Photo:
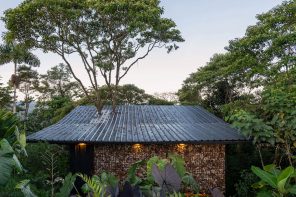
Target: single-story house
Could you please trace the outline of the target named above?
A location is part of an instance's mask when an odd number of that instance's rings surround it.
[[[117,112],[113,114],[111,106],[105,106],[99,114],[94,106],[80,106],[76,108],[57,123],[28,136],[28,142],[45,141],[52,143],[65,144],[70,145],[71,155],[71,167],[73,171],[79,171],[89,174],[96,174],[102,171],[109,171],[122,178],[125,176],[130,165],[139,160],[146,159],[156,155],[166,157],[171,151],[180,154],[186,161],[187,170],[193,174],[203,191],[207,190],[214,187],[219,187],[225,191],[225,145],[245,141],[244,137],[222,120],[207,111],[201,107],[195,106],[186,106],[142,105],[122,105],[117,107]]]

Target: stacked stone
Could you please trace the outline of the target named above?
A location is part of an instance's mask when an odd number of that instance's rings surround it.
[[[137,161],[150,158],[154,156],[158,156],[165,159],[169,153],[176,153],[183,157],[185,161],[187,171],[193,174],[194,177],[198,183],[202,192],[207,192],[211,188],[218,187],[223,191],[225,191],[225,145],[219,144],[187,144],[180,146],[180,144],[145,144],[141,145],[115,144],[108,145],[96,145],[94,149],[94,173],[98,174],[104,171],[111,172],[118,177],[123,180],[126,178],[127,172],[130,166]]]

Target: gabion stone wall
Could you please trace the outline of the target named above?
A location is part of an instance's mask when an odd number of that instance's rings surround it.
[[[218,187],[225,192],[225,145],[217,144],[207,144],[203,145],[191,144],[169,144],[165,145],[147,144],[142,145],[138,144],[130,145],[122,145],[114,144],[112,145],[96,145],[94,148],[94,173],[98,174],[103,171],[111,172],[122,179],[126,178],[127,171],[131,164],[139,160],[146,159],[156,155],[165,158],[170,153],[174,152],[180,155],[185,159],[187,170],[188,172],[192,173],[199,184],[202,192],[208,192],[208,188]]]

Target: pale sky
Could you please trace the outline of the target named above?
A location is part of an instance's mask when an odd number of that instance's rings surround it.
[[[156,49],[147,57],[136,65],[127,75],[120,84],[132,83],[143,89],[148,93],[152,94],[156,92],[175,92],[180,89],[183,82],[187,77],[199,67],[204,65],[210,58],[213,54],[224,52],[224,47],[227,46],[229,40],[243,36],[247,27],[256,23],[256,15],[267,11],[282,2],[281,0],[162,0],[161,3],[165,10],[164,16],[173,19],[176,23],[178,28],[186,42],[179,44],[179,49],[168,54],[165,49]],[[41,65],[38,71],[42,74],[51,67],[63,62],[59,56],[52,54],[44,54],[40,51],[33,51],[41,59]],[[16,7],[22,0],[0,0],[0,15],[2,16],[5,9]],[[13,72],[13,67],[10,63],[0,67],[0,75],[3,81],[7,81]],[[75,65],[75,70],[78,75],[83,81],[88,80],[84,72],[78,58],[73,57],[72,61]],[[0,25],[0,30],[1,34],[6,31],[4,25],[1,20]]]

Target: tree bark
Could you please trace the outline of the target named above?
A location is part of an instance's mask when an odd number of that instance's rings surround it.
[[[279,144],[276,144],[274,158],[274,162],[273,163],[277,165],[280,165],[280,157],[279,153],[280,149]]]
[[[118,90],[116,86],[115,86],[113,91],[112,89],[112,95],[111,93],[112,97],[112,111],[114,115],[116,113],[117,101],[117,96]]]
[[[264,163],[261,151],[261,148],[259,144],[256,145],[258,151],[261,163],[263,169],[264,166]]]
[[[103,105],[102,100],[98,89],[96,89],[95,92],[95,98],[94,103],[97,110],[98,114],[101,114],[101,109],[102,111]]]
[[[24,113],[25,123],[26,123],[28,119],[28,114],[30,102],[29,101],[29,97],[30,96],[26,95],[25,102],[25,115]]]
[[[288,141],[285,142],[286,152],[290,166],[294,167],[293,166],[293,164],[291,154],[291,150],[290,145],[286,142]]]

